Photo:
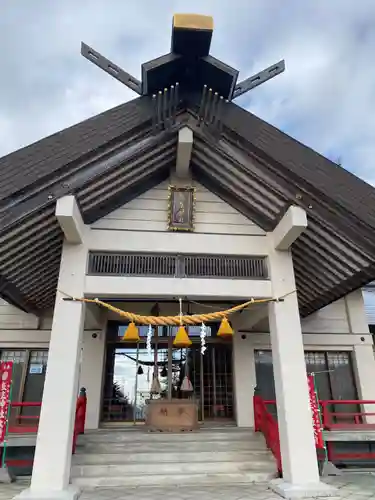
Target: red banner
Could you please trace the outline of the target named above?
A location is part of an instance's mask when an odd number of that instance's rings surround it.
[[[308,375],[308,382],[310,405],[312,413],[312,420],[316,447],[319,449],[324,449],[323,431],[320,416],[319,409],[319,405],[315,388],[314,378],[313,375]]]
[[[0,365],[0,423],[0,443],[2,443],[6,436],[7,422],[9,405],[10,393],[12,378],[13,362],[1,362]]]

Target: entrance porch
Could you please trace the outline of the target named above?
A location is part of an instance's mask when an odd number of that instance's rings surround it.
[[[278,412],[278,422],[283,472],[283,481],[274,485],[280,493],[288,496],[292,492],[325,495],[331,490],[319,478],[308,393],[304,352],[292,257],[288,248],[306,226],[307,222],[304,211],[296,207],[291,207],[274,231],[265,238],[263,243],[268,257],[268,279],[250,280],[167,278],[128,278],[87,275],[87,260],[93,241],[86,226],[81,227],[81,243],[69,243],[69,232],[74,224],[78,224],[75,204],[60,204],[74,210],[69,217],[65,213],[63,226],[66,230],[51,335],[48,365],[38,432],[31,487],[23,493],[24,497],[37,498],[48,493],[51,498],[56,494],[75,498],[80,493],[70,485],[71,458],[75,403],[79,379],[87,379],[88,402],[93,401],[98,412],[97,399],[93,395],[102,386],[105,394],[102,417],[113,418],[113,388],[116,354],[122,324],[106,329],[106,317],[102,314],[103,330],[94,338],[107,354],[104,381],[98,363],[93,365],[90,350],[81,352],[83,325],[90,307],[83,301],[71,299],[90,296],[116,302],[121,296],[129,297],[134,290],[138,298],[147,297],[157,302],[163,299],[175,304],[173,315],[179,314],[177,297],[185,298],[182,302],[190,303],[202,308],[209,301],[221,302],[223,311],[225,303],[246,302],[249,295],[265,304],[256,312],[262,317],[268,318],[273,359],[273,365]],[[171,346],[173,331],[161,330],[160,341],[168,355],[166,361],[167,383],[165,388],[169,396],[178,391],[179,383],[172,384],[173,367],[190,367],[195,378],[200,418],[234,417],[233,407],[238,422],[243,426],[252,424],[252,407],[251,381],[254,388],[255,378],[248,378],[246,357],[241,360],[242,346],[238,336],[247,317],[255,314],[252,302],[243,313],[231,316],[232,324],[237,337],[234,343],[234,371],[232,380],[230,349],[223,344],[219,349],[212,325],[207,339],[208,350],[202,357],[193,346],[188,352],[176,351],[177,363],[173,360]],[[144,376],[145,371],[140,362],[139,347],[143,348],[142,343],[133,353],[117,351],[125,359],[133,362],[137,375]],[[128,394],[133,402],[133,421],[138,415],[138,376],[130,382]],[[123,390],[123,401],[114,406],[123,419],[130,418]],[[176,292],[172,295],[167,293],[169,285]],[[231,400],[233,392],[230,386],[234,386],[235,403]]]
[[[203,355],[201,350],[200,327],[187,327],[187,332],[193,344],[188,348],[173,348],[173,339],[177,329],[172,327],[159,327],[157,337],[153,336],[150,349],[146,346],[147,327],[140,327],[141,341],[137,344],[128,344],[121,341],[127,326],[110,320],[107,329],[106,354],[101,416],[102,423],[126,422],[145,422],[148,402],[151,398],[176,399],[192,398],[196,402],[199,422],[205,422],[214,420],[233,421],[235,417],[233,391],[232,342],[223,341],[216,336],[217,324],[207,327],[206,351]],[[156,373],[162,389],[158,395],[152,394],[151,388],[154,375]],[[187,375],[192,385],[192,392],[184,392],[183,381]]]

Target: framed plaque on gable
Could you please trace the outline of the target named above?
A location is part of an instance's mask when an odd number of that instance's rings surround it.
[[[187,187],[182,187],[170,186],[169,189],[168,218],[168,229],[171,231],[194,231],[195,200],[195,188],[191,186]]]

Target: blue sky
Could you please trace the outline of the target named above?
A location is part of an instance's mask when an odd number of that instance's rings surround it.
[[[375,72],[373,65],[375,46],[375,0],[288,0],[234,0],[230,2],[207,0],[155,0],[142,2],[111,0],[40,0],[36,2],[2,0],[0,21],[1,63],[0,124],[0,156],[12,151],[132,98],[134,94],[80,56],[80,42],[84,41],[139,78],[141,63],[165,53],[169,50],[172,14],[176,12],[194,12],[214,15],[215,25],[211,54],[240,70],[243,79],[285,57],[287,71],[240,100],[239,104],[313,148],[335,160],[340,159],[344,167],[375,185]]]

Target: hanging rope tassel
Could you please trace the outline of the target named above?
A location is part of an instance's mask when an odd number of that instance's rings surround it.
[[[228,339],[233,337],[234,332],[227,318],[225,317],[224,317],[221,322],[219,329],[217,333],[217,336],[224,339]]]
[[[173,346],[177,348],[186,348],[191,346],[192,342],[187,333],[185,328],[182,326],[180,326],[177,332],[173,342]]]
[[[137,327],[134,322],[131,322],[128,326],[122,339],[123,341],[128,342],[140,342],[139,331]]]
[[[179,348],[186,348],[191,346],[192,342],[188,335],[186,330],[183,324],[182,300],[180,297],[179,301],[180,307],[179,321],[180,319],[180,326],[177,332],[173,342],[174,347]]]

